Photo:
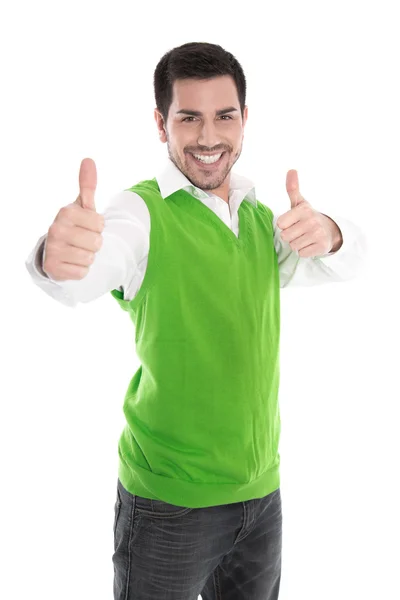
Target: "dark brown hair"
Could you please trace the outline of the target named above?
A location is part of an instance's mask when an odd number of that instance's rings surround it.
[[[174,80],[191,78],[198,79],[208,79],[219,76],[228,75],[232,76],[236,85],[242,116],[244,112],[246,96],[246,79],[241,65],[233,55],[225,50],[219,45],[203,42],[190,42],[174,48],[163,55],[156,67],[154,74],[154,89],[156,105],[166,123],[170,106],[172,102]]]

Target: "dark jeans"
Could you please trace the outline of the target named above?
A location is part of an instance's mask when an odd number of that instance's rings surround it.
[[[114,526],[114,600],[198,600],[199,594],[203,600],[278,600],[281,573],[282,517],[280,488],[263,498],[230,504],[200,508],[185,508],[157,500],[151,500],[129,493],[118,479]]]

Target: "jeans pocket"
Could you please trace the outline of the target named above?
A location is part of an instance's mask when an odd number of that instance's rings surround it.
[[[159,500],[151,499],[147,499],[136,495],[136,509],[139,514],[145,515],[157,518],[177,518],[185,515],[195,510],[194,508],[179,506]]]

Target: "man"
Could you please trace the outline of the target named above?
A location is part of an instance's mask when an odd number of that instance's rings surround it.
[[[361,231],[347,219],[332,219],[313,208],[300,194],[296,170],[288,172],[286,186],[292,208],[278,218],[256,198],[253,182],[230,171],[240,155],[247,116],[245,76],[238,60],[218,45],[191,42],[167,52],[158,63],[154,75],[156,107],[154,114],[161,143],[167,143],[169,156],[165,169],[154,179],[141,182],[113,198],[102,217],[95,209],[96,168],[90,158],[82,161],[79,180],[81,192],[75,202],[61,209],[46,235],[39,239],[26,264],[35,282],[56,299],[70,306],[90,301],[109,291],[134,322],[136,350],[141,364],[128,385],[123,408],[127,423],[119,442],[120,462],[114,525],[114,599],[196,600],[201,593],[203,600],[277,600],[280,586],[282,523],[279,468],[280,417],[278,400],[279,370],[280,288],[289,285],[309,285],[354,278],[362,265],[365,242]]]

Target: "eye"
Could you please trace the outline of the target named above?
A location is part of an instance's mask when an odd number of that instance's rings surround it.
[[[182,122],[194,122],[192,121],[188,121],[188,119],[195,119],[195,117],[191,116],[190,116],[183,119]],[[226,115],[221,115],[221,118],[225,119],[232,120],[232,116]]]

